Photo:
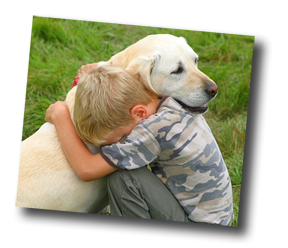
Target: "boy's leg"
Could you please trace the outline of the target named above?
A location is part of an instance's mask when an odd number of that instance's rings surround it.
[[[175,198],[161,181],[150,171],[145,167],[141,169],[117,171],[108,176],[108,189],[111,215],[115,215],[127,217],[133,217],[151,219],[155,219],[186,222],[189,222],[189,219]]]

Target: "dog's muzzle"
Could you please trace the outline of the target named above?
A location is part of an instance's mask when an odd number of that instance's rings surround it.
[[[208,107],[207,103],[209,102],[217,95],[218,91],[218,86],[213,82],[207,82],[206,84],[205,91],[208,96],[207,102],[204,104],[200,106],[194,107],[192,107],[178,100],[176,100],[183,108],[191,112],[203,114],[203,113],[207,112],[208,108]]]

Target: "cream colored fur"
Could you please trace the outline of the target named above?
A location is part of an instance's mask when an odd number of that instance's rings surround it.
[[[108,204],[106,181],[107,177],[91,182],[83,182],[77,178],[67,161],[61,149],[54,126],[49,123],[45,123],[37,132],[22,142],[17,195],[16,206],[20,207],[46,209],[77,212],[98,212]],[[213,98],[204,91],[206,87],[215,83],[197,68],[197,55],[184,39],[169,35],[152,35],[145,38],[112,57],[108,62],[104,62],[98,63],[98,66],[106,63],[123,68],[127,70],[136,77],[147,87],[153,89],[159,96],[170,95],[190,106],[197,107],[205,104]],[[67,95],[66,101],[72,116],[76,86]],[[90,146],[88,148],[94,153],[98,153],[98,148]],[[179,73],[174,73],[179,67],[180,64],[183,68],[183,72]]]
[[[44,209],[77,212],[100,212],[108,203],[106,183],[107,177],[91,182],[84,182],[79,179],[71,168],[61,148],[54,125],[45,122],[37,132],[22,142],[18,182],[18,186],[16,206],[20,207]],[[74,87],[68,94],[66,98],[66,102],[69,108],[70,114],[73,117],[74,98],[77,87]],[[97,147],[89,146],[90,150],[94,153],[98,152]]]

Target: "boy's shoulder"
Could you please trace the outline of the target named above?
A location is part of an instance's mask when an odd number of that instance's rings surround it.
[[[158,125],[163,126],[175,121],[175,117],[178,116],[178,112],[182,112],[181,107],[172,97],[166,96],[162,98],[157,107],[156,112],[155,114],[151,115],[146,119],[143,120],[141,124],[147,128],[154,127]]]
[[[177,123],[180,125],[184,123],[189,119],[192,121],[197,117],[192,113],[190,113],[183,108],[180,104],[171,97],[169,96],[165,96],[167,97],[163,97],[158,106],[156,110],[157,112],[141,122],[141,125],[155,134],[161,129],[161,130],[166,127],[171,127]]]
[[[164,96],[166,97],[163,97],[158,106],[156,110],[156,114],[152,115],[150,119],[156,119],[158,118],[167,120],[167,117],[171,122],[175,121],[179,121],[179,119],[181,119],[186,116],[193,119],[198,117],[202,117],[202,115],[191,112],[182,107],[175,99],[169,96]]]
[[[186,110],[173,98],[169,96],[164,96],[161,100],[156,110],[158,112],[156,113],[168,111],[173,112],[171,111],[180,112],[186,112]]]

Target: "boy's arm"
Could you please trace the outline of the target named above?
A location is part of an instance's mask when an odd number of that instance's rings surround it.
[[[117,170],[116,168],[110,165],[104,160],[100,154],[95,155],[91,153],[83,142],[79,137],[72,122],[68,108],[65,102],[57,102],[54,104],[50,105],[46,112],[45,120],[54,124],[61,144],[62,149],[72,168],[79,178],[84,181],[89,181],[93,180],[98,179],[113,172]]]

